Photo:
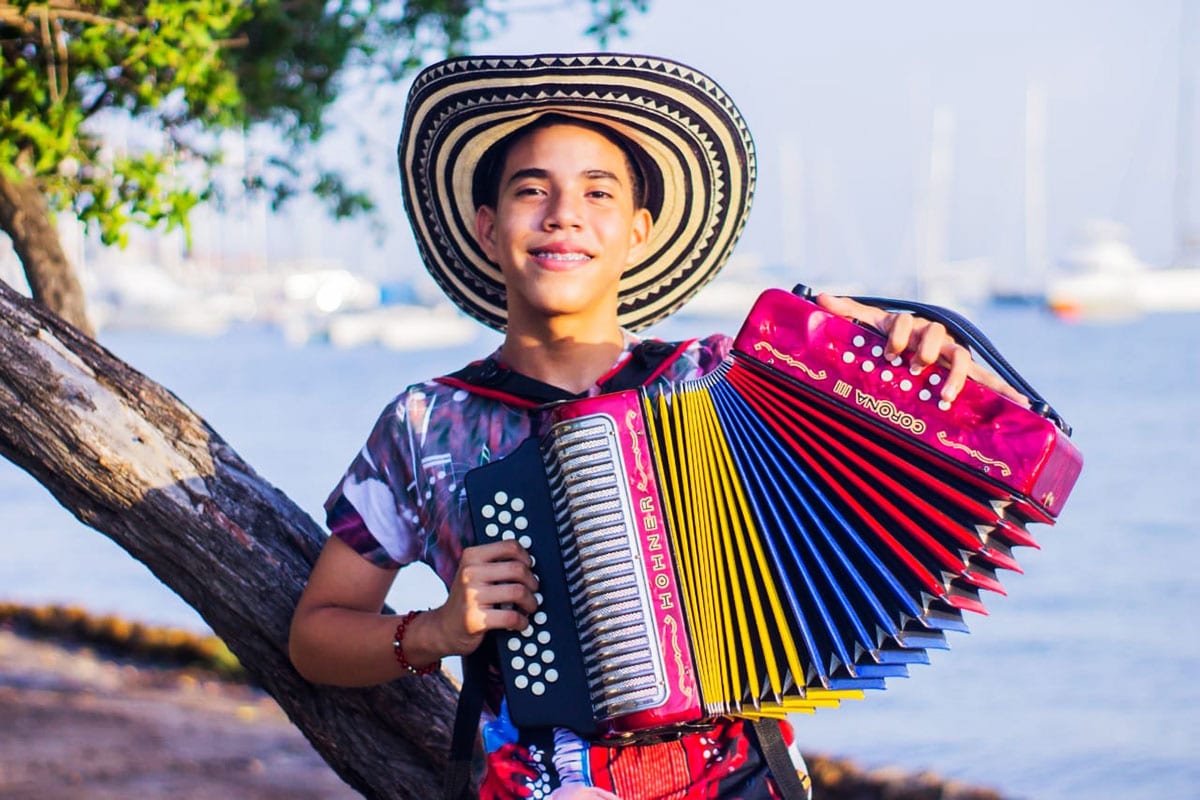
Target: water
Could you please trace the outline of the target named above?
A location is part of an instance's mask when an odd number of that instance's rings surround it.
[[[991,616],[971,618],[972,635],[951,637],[952,651],[932,653],[933,663],[859,702],[795,720],[801,743],[810,750],[853,756],[866,766],[894,764],[994,786],[1013,796],[1031,798],[1192,798],[1200,796],[1200,632],[1200,536],[1200,360],[1197,316],[1162,316],[1113,325],[1066,325],[1031,311],[990,310],[975,316],[1011,360],[1073,424],[1087,465],[1059,525],[1035,527],[1043,550],[1020,552],[1025,574],[1004,576],[1009,597],[987,596]],[[322,347],[290,349],[272,331],[242,329],[215,340],[124,334],[104,337],[109,348],[164,384],[200,413],[261,473],[319,519],[320,504],[388,399],[408,380],[455,368],[493,345],[486,337],[459,351],[400,354],[377,349],[338,351]],[[143,620],[204,629],[196,614],[109,540],[76,522],[39,485],[7,463],[0,465],[0,600],[79,603],[97,612],[115,612]],[[439,601],[442,594],[430,575],[403,575],[391,599],[400,609]],[[661,333],[676,337],[710,328],[674,319]]]

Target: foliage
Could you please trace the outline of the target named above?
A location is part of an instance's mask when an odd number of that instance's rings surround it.
[[[303,169],[305,148],[327,132],[326,113],[348,81],[395,82],[432,57],[458,53],[507,24],[512,15],[583,5],[591,11],[588,33],[604,44],[611,35],[623,33],[629,9],[644,10],[647,0],[559,0],[550,6],[517,5],[504,0],[18,0],[0,5],[0,168],[10,180],[35,180],[53,209],[72,211],[99,230],[105,243],[119,241],[127,225],[183,227],[190,209],[220,193],[216,173],[225,156],[223,132],[243,133],[266,124],[279,132],[279,148],[264,158],[250,159],[246,187],[270,193],[276,206],[302,191],[324,199],[335,216],[345,216],[371,208],[370,198],[348,186],[339,172],[318,165]],[[114,129],[133,131],[126,143],[105,142]]]

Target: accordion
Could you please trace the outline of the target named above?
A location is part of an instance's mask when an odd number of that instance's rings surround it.
[[[981,591],[1002,591],[997,572],[1018,569],[1012,548],[1035,545],[1027,524],[1054,522],[1080,472],[1082,460],[1062,425],[971,380],[951,405],[939,399],[943,368],[910,369],[903,357],[884,361],[884,337],[786,290],[768,290],[757,301],[723,364],[702,379],[553,405],[545,436],[528,439],[512,455],[468,472],[465,486],[478,542],[517,538],[533,557],[539,607],[526,630],[496,635],[510,716],[520,726],[565,726],[589,736],[625,736],[723,714],[753,718],[809,711],[857,698],[927,659],[928,648],[944,648],[947,631],[966,631],[962,612],[984,612]]]

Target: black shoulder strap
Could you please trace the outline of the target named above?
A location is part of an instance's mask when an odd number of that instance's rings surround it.
[[[772,719],[758,719],[753,722],[753,730],[758,742],[760,751],[767,763],[768,768],[779,792],[785,800],[807,800],[810,796],[809,791],[804,786],[789,753],[781,731],[781,721]]]
[[[471,785],[473,754],[485,697],[491,655],[495,647],[492,637],[488,635],[474,652],[463,657],[463,681],[458,702],[452,736],[450,755],[444,779],[444,800],[467,800],[473,797]]]

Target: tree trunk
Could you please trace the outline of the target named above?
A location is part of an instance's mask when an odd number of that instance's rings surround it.
[[[367,691],[314,686],[298,676],[287,657],[290,616],[324,538],[319,526],[283,494],[258,476],[203,420],[162,387],[135,371],[89,338],[0,282],[0,453],[29,472],[81,521],[105,533],[195,608],[345,781],[370,798],[427,798],[438,792],[446,762],[455,693],[444,676],[402,680]]]
[[[94,330],[87,316],[85,295],[74,269],[64,254],[58,234],[53,224],[48,206],[39,186],[33,180],[14,180],[0,171],[0,228],[10,236],[14,249],[21,261],[34,299],[89,336],[94,336]]]

